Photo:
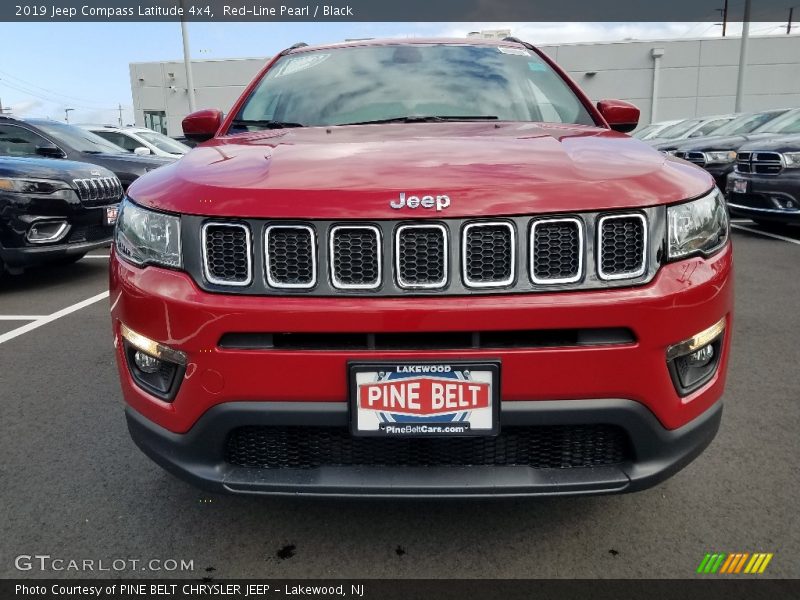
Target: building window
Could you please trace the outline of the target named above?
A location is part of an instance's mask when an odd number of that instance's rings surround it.
[[[166,111],[144,111],[144,117],[145,127],[157,132],[167,135]]]

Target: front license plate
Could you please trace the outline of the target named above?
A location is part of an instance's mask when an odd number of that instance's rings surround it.
[[[118,216],[118,206],[110,206],[106,207],[105,212],[105,222],[106,226],[110,226],[115,224],[117,220]]]
[[[499,362],[422,362],[350,363],[350,409],[352,434],[358,436],[407,437],[462,436],[491,436],[499,434]]]
[[[747,188],[748,180],[738,179],[733,181],[733,189],[734,193],[740,193],[742,194],[747,193]]]

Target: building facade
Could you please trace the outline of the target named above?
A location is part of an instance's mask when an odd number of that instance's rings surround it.
[[[728,38],[545,45],[539,47],[568,72],[593,100],[616,98],[633,102],[642,110],[641,126],[655,121],[734,112],[740,45],[740,38]],[[751,37],[743,100],[743,111],[752,111],[786,107],[800,107],[800,35]],[[182,61],[131,63],[130,74],[136,125],[149,127],[174,136],[181,136],[181,121],[189,112],[185,69]],[[218,108],[226,112],[268,58],[192,61],[197,108]]]

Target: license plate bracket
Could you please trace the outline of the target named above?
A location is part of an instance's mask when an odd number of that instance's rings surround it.
[[[495,360],[483,361],[410,361],[348,362],[350,394],[349,406],[351,434],[355,436],[394,437],[434,437],[495,436],[499,434],[500,394],[500,362]]]
[[[733,181],[733,189],[734,193],[738,193],[743,194],[747,193],[747,187],[748,181],[744,179],[737,179]]]

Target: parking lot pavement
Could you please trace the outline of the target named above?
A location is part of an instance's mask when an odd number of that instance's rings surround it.
[[[716,441],[690,466],[655,489],[631,495],[512,501],[336,501],[209,496],[166,474],[136,449],[126,433],[111,348],[107,300],[99,301],[0,344],[0,424],[0,507],[0,577],[19,576],[12,559],[19,554],[44,554],[67,559],[182,559],[195,561],[193,573],[119,572],[111,575],[215,577],[478,577],[690,577],[706,552],[775,552],[765,576],[800,577],[800,522],[797,518],[800,391],[797,375],[797,350],[800,244],[734,228],[737,298],[734,344],[722,427]],[[104,259],[87,259],[71,267],[32,273],[0,290],[0,314],[47,314],[106,290]],[[93,575],[66,570],[54,575],[77,577]],[[800,243],[797,230],[778,234]],[[54,576],[31,571],[25,576]]]

